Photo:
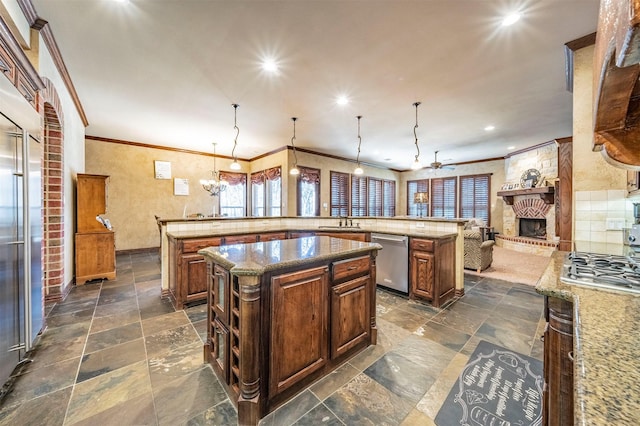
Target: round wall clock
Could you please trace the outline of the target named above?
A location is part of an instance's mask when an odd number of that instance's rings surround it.
[[[535,187],[538,183],[541,176],[540,171],[532,168],[527,170],[522,174],[520,184],[521,182],[521,188],[531,188]],[[529,185],[529,181],[531,181],[530,183]]]

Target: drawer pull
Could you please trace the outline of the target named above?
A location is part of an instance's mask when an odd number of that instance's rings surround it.
[[[567,353],[568,358],[573,362],[574,361],[573,352],[574,351],[571,351]]]
[[[350,271],[353,270],[357,269],[357,267],[355,266],[350,266],[346,269]]]

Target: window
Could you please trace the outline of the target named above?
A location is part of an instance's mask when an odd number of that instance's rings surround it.
[[[479,218],[483,219],[488,226],[490,222],[490,205],[489,201],[490,187],[490,174],[480,175],[460,176],[460,212],[459,216],[462,218]]]
[[[422,204],[418,204],[414,203],[414,196],[416,192],[429,192],[429,179],[424,179],[422,180],[415,180],[407,182],[407,215],[412,216],[420,216],[423,212],[423,216],[428,210],[428,205],[426,210],[424,210],[425,206]]]
[[[320,169],[302,167],[298,167],[300,171],[297,182],[297,215],[305,217],[312,216],[320,216]]]
[[[441,178],[431,179],[431,216],[437,217],[454,218],[456,215],[456,191],[457,177],[449,177],[447,178]]]
[[[382,216],[383,211],[382,186],[382,180],[374,178],[368,178],[368,216]]]
[[[220,210],[220,215],[230,217],[242,217],[246,216],[246,184],[247,176],[243,173],[224,172],[220,171],[220,179],[225,180],[229,183],[227,188],[219,194]]]
[[[343,173],[331,171],[330,174],[330,206],[331,216],[347,216],[349,213],[349,176],[347,173]]]
[[[395,210],[396,203],[395,196],[395,181],[383,180],[383,216],[388,217],[393,217],[396,215]]]
[[[351,216],[367,216],[367,178],[359,176],[353,175],[351,177]]]
[[[281,167],[276,167],[257,172],[251,174],[252,215],[257,217],[264,216],[281,216]]]

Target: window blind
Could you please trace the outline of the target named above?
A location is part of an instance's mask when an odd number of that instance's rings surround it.
[[[372,178],[368,178],[368,216],[383,216],[383,187],[381,179]]]
[[[351,177],[351,216],[367,216],[367,178],[353,175]]]
[[[349,175],[345,173],[330,171],[330,206],[331,216],[347,216],[349,213]]]
[[[439,178],[431,179],[431,216],[437,217],[454,218],[456,215],[456,191],[457,177],[448,177],[446,178]]]
[[[396,215],[395,210],[395,181],[385,180],[383,182],[383,216],[388,217],[392,217]]]
[[[490,204],[489,200],[490,188],[490,174],[462,176],[460,176],[460,212],[459,216],[463,218],[482,218],[489,226],[490,220]]]

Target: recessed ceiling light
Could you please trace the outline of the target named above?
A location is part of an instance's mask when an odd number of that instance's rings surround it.
[[[502,21],[502,26],[508,26],[512,25],[516,22],[521,18],[521,14],[517,12],[515,12],[506,16]]]
[[[487,131],[491,131],[495,129],[495,126],[491,125],[489,125],[485,127],[484,130]]]
[[[120,3],[127,3],[130,1],[128,0],[114,0],[115,2]]]
[[[278,64],[273,59],[269,58],[263,61],[262,65],[262,69],[268,72],[276,72],[278,69]]]
[[[515,149],[515,146],[511,146],[507,147],[508,150],[512,150]]]
[[[346,95],[341,95],[337,97],[336,102],[339,105],[345,105],[349,103],[349,100]]]

